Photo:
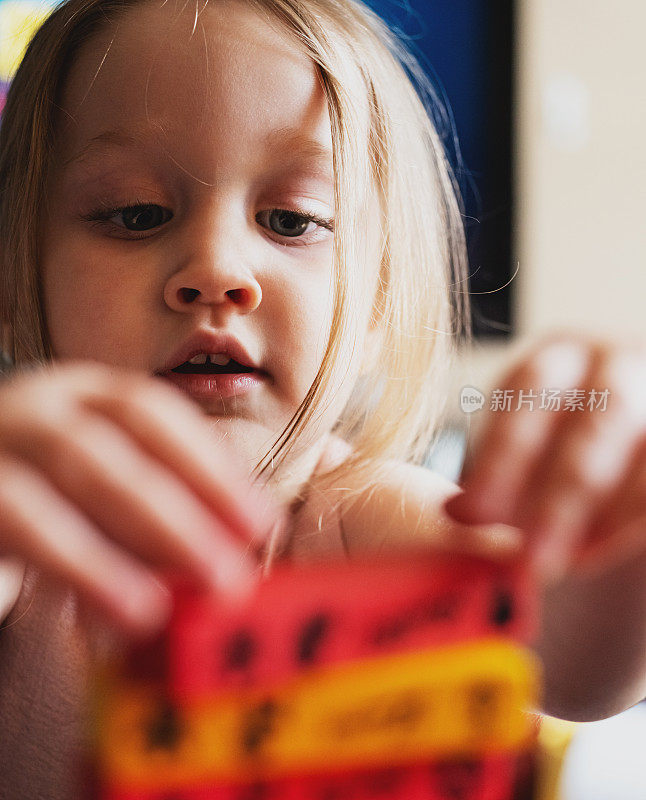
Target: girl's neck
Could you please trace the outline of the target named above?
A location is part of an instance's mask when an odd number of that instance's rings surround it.
[[[295,456],[291,456],[279,468],[274,476],[269,480],[268,485],[277,501],[283,507],[290,507],[294,505],[298,505],[307,485],[322,469],[326,469],[330,459],[333,437],[328,433]]]
[[[281,504],[288,509],[284,525],[276,527],[268,539],[263,566],[265,572],[269,570],[273,562],[284,550],[289,548],[290,543],[297,532],[301,511],[309,499],[311,487],[317,475],[328,472],[342,462],[352,451],[351,445],[329,432],[313,447],[306,453],[306,457],[298,461],[298,468],[293,467],[291,471],[291,481],[280,482],[279,491],[276,496]]]

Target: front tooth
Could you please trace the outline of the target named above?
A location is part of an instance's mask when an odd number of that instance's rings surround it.
[[[188,363],[195,365],[202,365],[206,363],[207,358],[207,354],[199,354],[190,359]]]
[[[231,359],[227,355],[221,354],[210,354],[210,360],[212,364],[223,366],[229,363]]]

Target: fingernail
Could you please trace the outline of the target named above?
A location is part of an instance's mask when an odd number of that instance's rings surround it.
[[[444,505],[447,512],[457,521],[468,524],[482,524],[501,521],[499,514],[495,513],[499,505],[495,497],[491,497],[479,491],[465,490],[459,495],[451,499]]]
[[[464,512],[464,493],[460,493],[444,503],[444,510],[457,521],[461,522],[466,521],[462,519]]]

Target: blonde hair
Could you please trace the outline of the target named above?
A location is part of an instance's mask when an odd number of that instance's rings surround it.
[[[437,436],[445,409],[449,373],[460,337],[471,336],[466,281],[467,262],[460,195],[434,120],[443,110],[416,59],[378,16],[358,0],[244,0],[269,20],[284,25],[315,63],[328,100],[333,146],[335,193],[335,283],[333,321],[328,344],[320,369],[304,400],[254,472],[259,476],[274,472],[326,403],[326,391],[343,366],[342,348],[353,335],[353,300],[361,257],[358,222],[368,186],[377,187],[382,210],[379,274],[372,316],[379,343],[332,432],[351,443],[354,452],[345,463],[325,476],[331,484],[352,470],[354,485],[369,487],[376,482],[380,464],[391,458],[421,464]],[[52,361],[38,270],[38,229],[47,171],[53,145],[56,101],[80,45],[140,0],[65,0],[49,16],[33,38],[10,87],[0,127],[0,255],[2,259],[0,305],[6,349],[16,365]],[[369,111],[367,140],[358,134],[357,91]]]

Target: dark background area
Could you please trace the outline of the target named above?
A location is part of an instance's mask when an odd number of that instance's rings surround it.
[[[443,131],[446,148],[460,186],[466,213],[465,226],[469,251],[469,290],[471,294],[473,330],[478,339],[508,337],[513,331],[511,312],[511,286],[505,286],[515,270],[511,262],[513,241],[512,148],[512,85],[514,13],[513,0],[424,0],[366,0],[367,4],[389,23],[416,57],[453,117],[454,130]]]

